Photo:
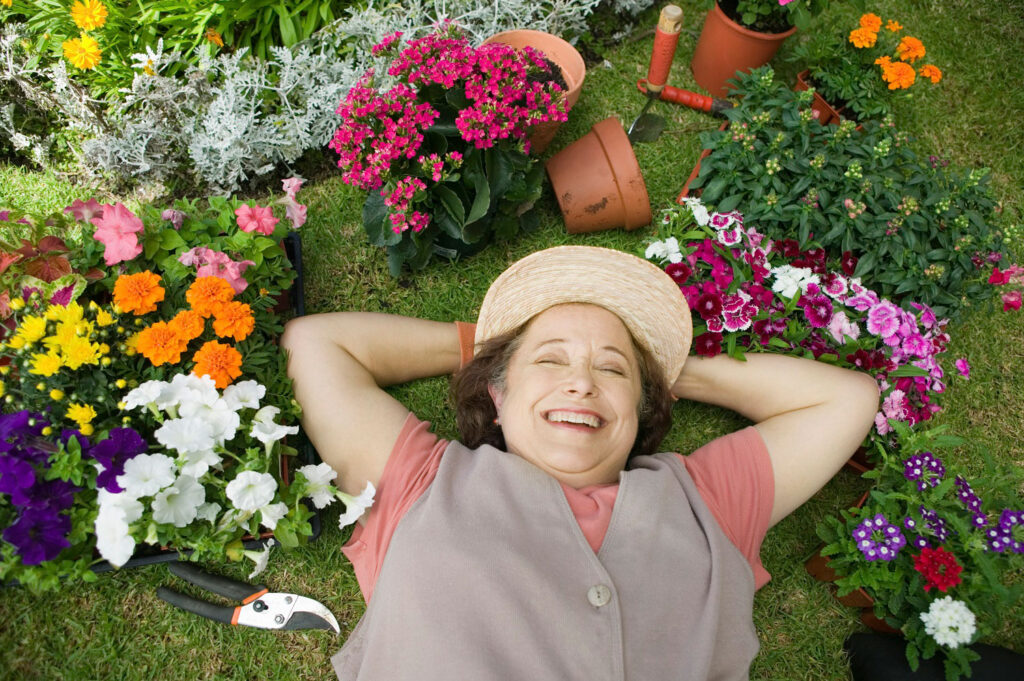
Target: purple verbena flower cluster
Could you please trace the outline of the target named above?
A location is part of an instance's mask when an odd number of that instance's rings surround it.
[[[852,535],[864,557],[869,562],[877,560],[890,561],[896,557],[902,547],[906,545],[906,540],[898,526],[890,524],[883,514],[879,513],[872,518],[865,518],[854,530]]]
[[[941,460],[929,451],[922,454],[915,454],[904,461],[904,477],[911,482],[916,480],[918,491],[923,491],[928,487],[934,487],[938,485],[945,473],[945,468]]]
[[[946,521],[935,511],[927,508],[921,504],[919,511],[926,526],[939,544],[944,543],[949,537],[955,531],[947,527]]]
[[[957,497],[965,506],[969,510],[973,512],[972,521],[975,527],[983,527],[988,524],[988,516],[982,510],[982,502],[980,498],[973,490],[969,483],[962,476],[957,475],[955,479],[955,484],[957,491]]]
[[[991,551],[1002,553],[1011,550],[1015,553],[1024,553],[1024,542],[1020,538],[1022,533],[1018,532],[1015,537],[1014,531],[1018,528],[1024,528],[1024,511],[1005,509],[1001,514],[997,524],[986,532],[989,541],[988,546]]]

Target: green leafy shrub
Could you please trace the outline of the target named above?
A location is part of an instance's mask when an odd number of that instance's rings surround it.
[[[797,93],[773,80],[773,71],[765,66],[737,79],[736,94],[742,96],[739,105],[727,112],[730,128],[702,134],[703,145],[711,153],[701,161],[699,173],[688,189],[700,189],[702,200],[722,213],[737,209],[772,238],[795,237],[804,245],[812,238],[834,255],[850,250],[861,256],[854,274],[883,296],[899,301],[914,300],[931,305],[940,314],[954,316],[963,305],[992,297],[979,266],[985,262],[997,263],[1003,260],[1002,238],[994,223],[997,204],[990,191],[988,169],[958,169],[933,156],[925,158],[913,149],[909,135],[897,131],[891,119],[864,123],[862,131],[848,120],[837,126],[817,124],[809,107],[812,91]]]

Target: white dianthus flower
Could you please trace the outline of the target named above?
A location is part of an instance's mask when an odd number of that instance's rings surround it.
[[[938,644],[952,649],[970,643],[976,631],[976,618],[963,601],[955,600],[949,595],[932,602],[927,613],[921,613],[920,617],[925,626],[926,633],[930,635]]]
[[[706,226],[710,221],[710,216],[708,210],[699,199],[688,197],[683,199],[684,204],[690,209],[695,220],[700,226]]]
[[[675,237],[670,237],[663,241],[656,241],[649,244],[645,252],[645,257],[648,259],[658,258],[662,261],[667,261],[673,263],[681,262],[682,256],[679,246],[678,241]]]

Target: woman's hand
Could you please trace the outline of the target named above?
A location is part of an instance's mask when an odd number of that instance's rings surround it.
[[[773,466],[775,494],[771,521],[773,525],[790,513],[825,485],[861,443],[869,431],[878,408],[878,386],[870,376],[812,360],[775,355],[750,353],[743,362],[722,355],[712,358],[689,358],[671,392],[677,397],[714,404],[733,410],[754,421],[767,446]]]
[[[368,481],[377,485],[399,433],[409,413],[408,409],[384,391],[384,387],[427,377],[453,373],[459,367],[459,343],[455,324],[366,312],[338,312],[299,317],[288,322],[280,344],[289,352],[288,374],[293,379],[295,394],[303,410],[302,425],[321,457],[338,472],[338,486],[347,493],[358,494]]]

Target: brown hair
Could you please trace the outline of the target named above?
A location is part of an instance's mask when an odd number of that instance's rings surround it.
[[[499,390],[504,390],[511,357],[520,345],[527,323],[515,330],[493,337],[482,343],[473,360],[454,375],[451,390],[456,410],[456,420],[462,443],[472,449],[486,443],[504,451],[506,446],[501,426],[496,423],[497,411],[488,390],[488,384]],[[630,457],[655,453],[671,425],[671,410],[672,404],[670,391],[650,352],[632,340],[639,366],[642,396],[638,408],[638,426],[637,435],[630,453]]]

